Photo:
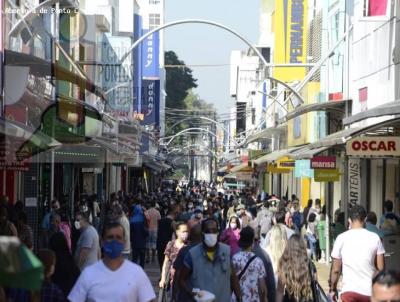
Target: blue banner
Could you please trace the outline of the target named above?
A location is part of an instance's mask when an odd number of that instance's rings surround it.
[[[155,32],[155,33],[146,38],[142,43],[142,78],[145,80],[157,80],[160,78],[159,63],[159,32]],[[147,29],[143,29],[142,34],[144,35],[150,31]]]
[[[159,121],[160,93],[160,80],[142,80],[142,112],[141,112],[144,116],[143,125],[149,125],[153,124],[158,125]]]
[[[138,47],[133,50],[134,73],[134,110],[138,113],[142,113],[141,102],[142,98],[141,94],[142,88],[141,90],[142,84],[142,69],[141,65],[142,53],[142,47]],[[142,17],[136,13],[134,16],[134,39],[135,41],[139,39],[141,35],[142,31]]]

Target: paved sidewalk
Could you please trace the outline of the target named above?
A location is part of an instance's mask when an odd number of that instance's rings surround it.
[[[158,262],[156,259],[155,262],[151,263],[146,263],[144,269],[150,280],[153,286],[155,292],[158,297],[159,287],[160,271],[159,267]]]
[[[326,293],[329,291],[329,285],[328,283],[330,271],[330,264],[316,262],[317,273],[318,277],[318,281],[319,283]]]

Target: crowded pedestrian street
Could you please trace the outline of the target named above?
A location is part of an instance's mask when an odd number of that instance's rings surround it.
[[[400,0],[11,0],[0,1],[0,302],[400,302]]]

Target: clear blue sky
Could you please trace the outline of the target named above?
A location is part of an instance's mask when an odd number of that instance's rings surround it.
[[[246,50],[247,46],[240,39],[221,29],[201,24],[187,24],[165,29],[165,50],[174,50],[182,61],[183,59],[187,65],[194,64],[229,64],[231,50]],[[166,22],[190,18],[205,19],[223,24],[233,29],[243,35],[252,43],[257,44],[259,32],[259,24],[260,0],[166,0]],[[198,87],[196,91],[202,99],[214,104],[220,113],[227,112],[234,103],[229,94],[229,66],[222,67],[193,67],[194,77],[198,79]]]

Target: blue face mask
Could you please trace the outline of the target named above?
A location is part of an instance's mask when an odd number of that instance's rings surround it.
[[[103,246],[104,252],[106,256],[112,259],[116,259],[117,258],[121,255],[124,248],[124,244],[116,240],[112,240],[110,241],[105,241],[103,242]]]

